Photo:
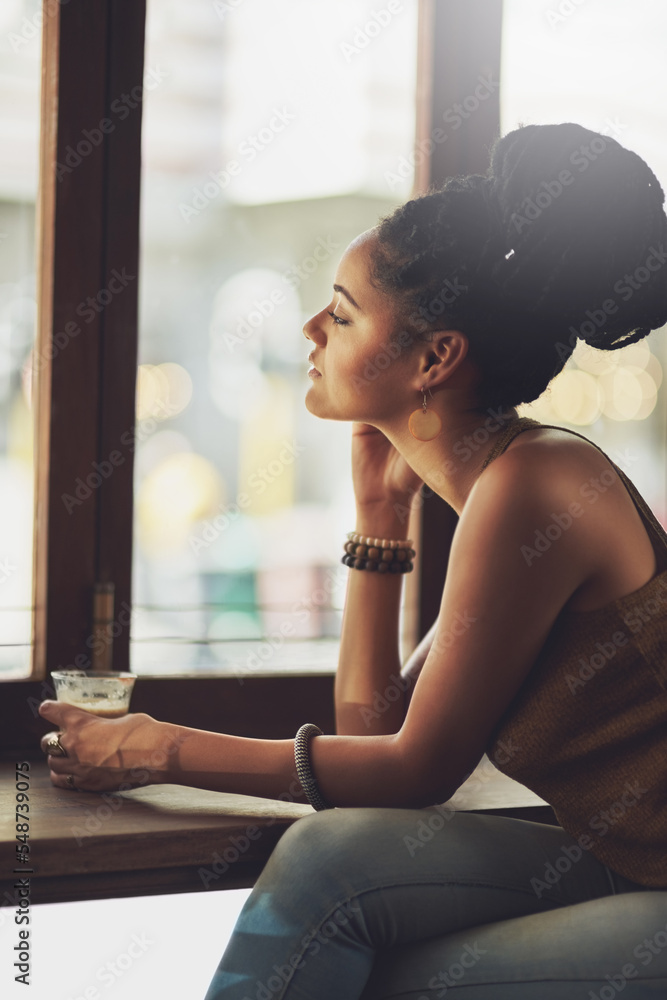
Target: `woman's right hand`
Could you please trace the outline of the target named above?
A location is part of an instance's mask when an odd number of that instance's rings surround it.
[[[357,507],[362,509],[400,504],[409,507],[415,494],[422,485],[422,480],[412,469],[383,432],[371,425],[365,423],[355,422],[352,427],[352,474]]]

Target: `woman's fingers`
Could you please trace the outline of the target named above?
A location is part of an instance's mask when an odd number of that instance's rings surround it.
[[[73,786],[70,782],[69,778],[70,772],[66,771],[64,772],[54,771],[52,767],[50,771],[50,776],[53,786],[69,790],[80,790],[78,787],[78,783],[74,775],[70,776],[73,782]]]

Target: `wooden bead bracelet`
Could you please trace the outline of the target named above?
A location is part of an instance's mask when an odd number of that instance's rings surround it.
[[[351,531],[344,546],[345,554],[340,561],[350,568],[373,571],[381,573],[402,573],[411,572],[414,567],[413,560],[416,554],[412,547],[412,540],[390,540],[364,536]]]

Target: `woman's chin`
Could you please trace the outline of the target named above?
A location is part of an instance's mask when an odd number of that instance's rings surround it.
[[[323,407],[321,403],[317,398],[315,394],[310,387],[306,393],[304,401],[307,410],[315,416],[324,418],[326,416],[323,412]]]
[[[325,420],[348,421],[354,421],[355,417],[342,414],[331,407],[326,405],[322,400],[318,400],[316,394],[309,390],[306,395],[304,400],[306,408],[313,416]]]

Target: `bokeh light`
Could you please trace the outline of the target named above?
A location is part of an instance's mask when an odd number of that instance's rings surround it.
[[[186,542],[194,523],[212,514],[225,499],[225,486],[221,476],[213,464],[202,456],[188,452],[172,454],[161,461],[144,477],[139,488],[137,499],[137,510],[139,539],[145,553],[158,554],[168,550],[180,549]]]
[[[138,367],[137,376],[136,405],[136,415],[138,421],[151,417],[158,420],[164,420],[179,414],[188,404],[192,396],[192,380],[186,369],[178,364],[168,362],[157,365],[142,364]]]

